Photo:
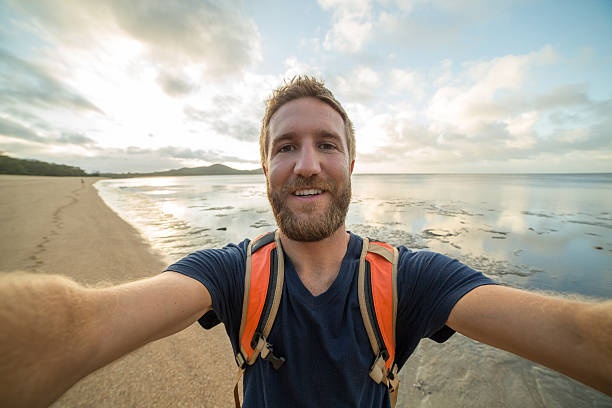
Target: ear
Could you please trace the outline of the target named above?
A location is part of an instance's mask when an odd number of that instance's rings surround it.
[[[263,172],[266,177],[267,177],[267,171],[266,167],[262,165]]]
[[[356,160],[353,160],[350,165],[350,174],[352,175],[354,167],[355,161]]]

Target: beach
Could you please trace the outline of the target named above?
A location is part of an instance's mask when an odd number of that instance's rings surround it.
[[[0,176],[0,223],[0,273],[21,270],[38,273],[63,274],[85,285],[114,284],[154,275],[161,272],[167,266],[159,257],[154,255],[137,231],[108,208],[91,185],[98,180],[94,178],[75,178],[12,176]],[[182,406],[227,407],[233,405],[233,382],[235,370],[231,347],[222,325],[209,332],[202,330],[197,323],[175,335],[150,344],[101,369],[79,382],[55,403],[53,407],[149,407]]]
[[[234,223],[245,224],[243,219],[251,219],[250,229],[271,228],[272,219],[263,207],[239,208],[235,196],[227,196],[233,207],[208,196],[199,198],[201,205],[191,207],[228,230],[203,229],[201,225],[188,225],[176,218],[183,213],[176,209],[190,206],[161,205],[165,212],[164,229],[134,228],[106,206],[93,185],[98,178],[71,178],[0,176],[0,218],[2,225],[0,240],[0,273],[18,270],[66,275],[85,285],[114,284],[154,275],[162,271],[169,261],[163,257],[163,248],[189,252],[192,247],[163,246],[193,235],[213,245],[231,232]],[[612,399],[557,373],[502,351],[485,346],[456,334],[442,346],[425,339],[400,372],[399,407],[612,407]],[[148,345],[83,379],[52,406],[57,407],[91,406],[104,407],[193,406],[216,407],[233,406],[232,388],[235,369],[231,347],[223,328],[219,326],[208,333],[195,324],[180,333]],[[425,229],[421,236],[400,233],[391,222],[368,226],[374,222],[358,215],[350,226],[353,232],[422,248],[429,238],[436,245],[467,248],[466,232],[451,224]],[[446,206],[432,207],[423,201],[405,204],[386,200],[380,208],[418,209],[419,205],[434,216],[449,218],[467,230],[477,211],[463,204],[461,211]],[[470,260],[497,271],[494,279],[520,282],[544,272],[531,271],[527,276],[512,272],[520,267],[501,263],[495,259],[474,257]],[[171,196],[171,181],[156,178],[157,185],[145,191],[155,197]],[[225,179],[216,179],[209,191],[217,198],[232,188]],[[265,198],[247,182],[241,183],[241,194],[250,197],[259,195],[264,206]],[[359,192],[353,203],[358,209],[375,202]],[[156,240],[147,240],[145,231],[149,231]],[[188,184],[186,177],[173,183]],[[151,210],[151,201],[142,206]],[[135,208],[134,200],[125,208]],[[252,234],[244,229],[236,234]],[[596,255],[602,251],[590,248]],[[375,213],[373,206],[366,214]],[[147,182],[139,179],[132,184]],[[504,240],[491,239],[495,244]]]

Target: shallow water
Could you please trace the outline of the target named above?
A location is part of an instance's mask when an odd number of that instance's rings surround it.
[[[347,227],[353,232],[415,249],[430,249],[455,257],[503,282],[526,288],[607,298],[612,294],[612,174],[588,175],[353,175],[353,198],[347,219]],[[217,247],[249,237],[255,237],[276,227],[267,199],[263,174],[243,176],[216,176],[141,178],[99,181],[96,185],[106,203],[140,231],[153,247],[169,263],[197,249]]]

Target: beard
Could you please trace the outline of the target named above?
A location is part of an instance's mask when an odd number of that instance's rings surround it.
[[[289,181],[278,191],[271,188],[269,181],[267,183],[267,193],[277,223],[282,231],[292,240],[304,242],[313,242],[322,240],[329,237],[344,224],[351,198],[351,183],[349,175],[347,184],[343,187],[339,187],[338,183],[333,180],[324,180],[317,176],[306,178],[298,175],[294,180]],[[298,217],[286,204],[285,197],[298,189],[309,187],[322,190],[331,194],[332,199],[328,209],[320,216],[314,216],[319,204],[305,203],[301,209],[307,215],[313,215]]]

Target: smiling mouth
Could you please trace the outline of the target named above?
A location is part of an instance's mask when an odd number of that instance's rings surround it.
[[[325,191],[318,189],[303,189],[293,192],[292,194],[296,196],[306,196],[304,197],[318,195],[323,193]]]

